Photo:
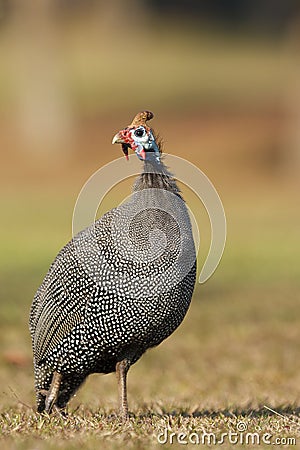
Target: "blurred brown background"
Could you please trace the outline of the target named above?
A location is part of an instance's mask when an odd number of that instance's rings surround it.
[[[186,158],[201,168],[214,183],[223,201],[228,221],[228,238],[226,250],[219,269],[209,282],[196,290],[194,308],[199,308],[199,324],[192,328],[195,343],[202,339],[201,322],[211,323],[211,331],[228,326],[229,349],[236,343],[249,349],[249,364],[268,362],[277,369],[266,377],[266,388],[276,380],[281,394],[265,391],[260,394],[273,396],[279,401],[291,401],[300,394],[297,368],[300,266],[299,261],[300,240],[299,235],[300,105],[300,5],[298,0],[227,1],[113,0],[109,2],[88,0],[26,0],[0,0],[0,139],[1,233],[0,237],[1,305],[0,309],[1,349],[0,379],[5,386],[11,376],[16,377],[15,388],[32,402],[32,377],[30,343],[26,326],[30,302],[50,263],[58,251],[71,236],[71,222],[73,207],[82,185],[96,169],[122,155],[120,149],[111,145],[111,137],[140,110],[149,109],[155,112],[153,127],[163,135],[165,151]],[[260,396],[258,388],[261,373],[258,366],[251,379],[236,361],[235,371],[249,387],[245,398]],[[106,207],[111,207],[124,194],[122,190],[113,194]],[[188,188],[183,187],[186,199],[200,209]],[[4,404],[15,401],[9,391],[5,389]],[[199,212],[199,221],[207,231],[205,214]],[[184,340],[188,329],[184,326],[177,336]],[[192,347],[185,349],[189,361],[193,358]],[[215,366],[223,350],[216,348]],[[205,236],[204,250],[208,248],[210,236]],[[242,394],[237,387],[235,393],[238,402]],[[238,325],[249,332],[240,335]],[[291,382],[289,394],[282,388]],[[197,345],[197,352],[205,352],[205,348]],[[208,388],[202,380],[203,393]],[[230,382],[224,391],[231,392]],[[291,373],[284,372],[287,364]]]

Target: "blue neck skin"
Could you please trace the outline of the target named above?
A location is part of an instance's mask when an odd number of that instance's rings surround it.
[[[150,131],[149,139],[147,143],[143,145],[145,146],[140,145],[138,151],[136,152],[139,159],[143,161],[143,159],[141,155],[140,154],[141,150],[144,148],[146,156],[146,160],[149,161],[155,162],[160,165],[160,151],[158,146],[153,135],[152,131]]]

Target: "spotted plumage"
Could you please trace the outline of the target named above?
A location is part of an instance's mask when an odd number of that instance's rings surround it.
[[[196,271],[195,249],[187,209],[174,179],[161,160],[161,151],[153,132],[145,123],[154,116],[149,111],[137,115],[131,125],[118,133],[113,141],[134,150],[143,163],[143,171],[134,184],[132,196],[127,202],[108,212],[92,225],[79,233],[57,255],[34,298],[30,314],[30,327],[33,348],[36,392],[38,411],[50,411],[55,406],[63,408],[89,374],[117,372],[121,414],[124,419],[127,415],[126,374],[130,366],[136,362],[146,350],[159,344],[179,326],[188,310],[194,287]]]

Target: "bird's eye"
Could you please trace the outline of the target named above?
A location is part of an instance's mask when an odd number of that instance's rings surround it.
[[[135,130],[134,135],[137,137],[143,137],[145,133],[145,130],[143,128],[139,128]]]

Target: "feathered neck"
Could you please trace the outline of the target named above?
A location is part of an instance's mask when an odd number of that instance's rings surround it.
[[[151,188],[162,189],[169,191],[181,197],[180,191],[174,178],[162,161],[158,162],[154,157],[145,161],[143,171],[140,175],[136,180],[133,187],[133,192]]]

